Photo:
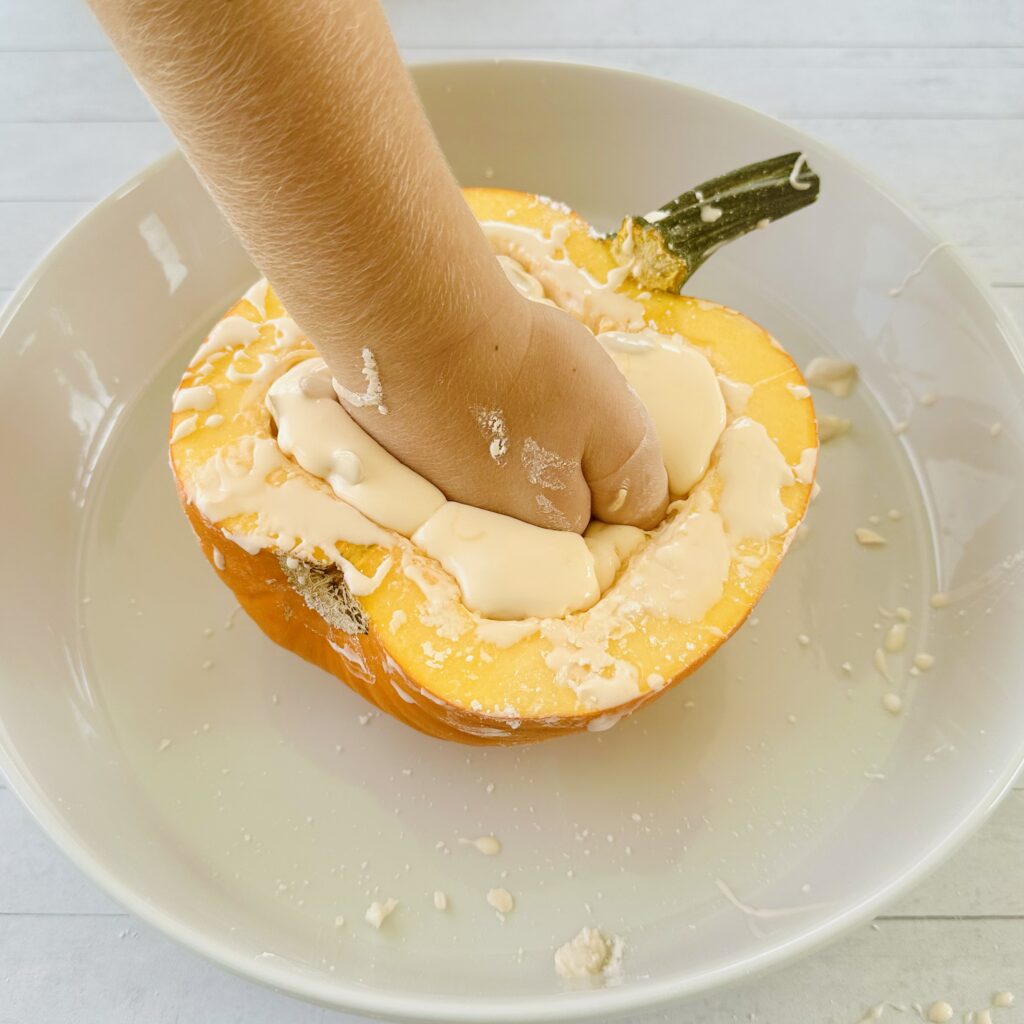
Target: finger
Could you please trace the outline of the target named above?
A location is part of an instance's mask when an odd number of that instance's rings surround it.
[[[587,474],[594,517],[606,523],[631,525],[644,529],[651,529],[663,520],[669,499],[667,474],[654,428],[646,411],[641,407],[634,411],[632,436],[640,435],[625,456],[613,470],[596,477]],[[607,458],[606,452],[603,458],[584,458],[584,475],[590,468],[601,465]],[[602,428],[601,444],[615,436],[615,423]]]

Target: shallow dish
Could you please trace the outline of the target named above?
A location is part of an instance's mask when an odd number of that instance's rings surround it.
[[[0,765],[45,829],[88,874],[134,912],[189,946],[243,975],[331,1006],[407,1020],[526,1021],[585,1018],[661,1003],[735,980],[816,946],[872,914],[941,859],[980,822],[1012,780],[1024,747],[1020,570],[1024,548],[1024,418],[1020,336],[948,248],[939,250],[906,282],[937,243],[924,226],[845,159],[771,119],[696,90],[619,72],[553,63],[438,64],[415,69],[425,103],[460,179],[552,194],[606,227],[716,173],[776,153],[803,149],[825,184],[815,208],[723,250],[686,290],[738,308],[776,333],[802,364],[825,352],[856,361],[861,382],[846,400],[816,391],[818,410],[851,419],[852,432],[825,445],[809,527],[751,620],[717,657],[655,707],[609,730],[524,749],[469,750],[427,739],[369,710],[336,681],[275,648],[238,614],[204,562],[178,510],[164,452],[169,394],[203,331],[255,277],[253,270],[180,156],[168,157],[104,202],[58,246],[12,300],[0,323],[0,458],[5,480],[5,570],[0,587]],[[622,983],[590,991],[564,991],[553,970],[552,951],[588,923],[623,937],[626,947]],[[887,654],[888,683],[874,662],[898,607],[909,617],[905,650]],[[401,905],[378,933],[362,922],[367,904],[393,896]],[[484,898],[495,885],[514,893],[517,908],[502,921]],[[458,841],[492,833],[503,843],[496,858]],[[883,548],[858,545],[853,530],[869,526],[888,540]],[[917,652],[935,656],[931,670],[909,673]],[[886,693],[901,696],[902,714],[882,708]],[[434,910],[434,890],[448,894],[448,911]]]

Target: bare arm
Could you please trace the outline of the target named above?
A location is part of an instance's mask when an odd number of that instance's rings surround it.
[[[349,411],[384,447],[439,486],[447,496],[547,526],[583,529],[592,509],[607,520],[651,525],[664,509],[666,481],[649,419],[598,345],[569,316],[525,300],[507,284],[439,149],[375,0],[90,0],[95,13],[137,78],[175,133],[191,162],[290,312],[313,340],[339,382],[353,394],[365,391],[362,351],[373,351],[389,411],[348,403]],[[494,461],[472,409],[501,408],[513,448],[529,437],[563,458],[564,487],[541,491],[517,457]],[[613,513],[609,507],[628,476],[628,501]],[[572,380],[571,410],[563,406],[568,380]]]

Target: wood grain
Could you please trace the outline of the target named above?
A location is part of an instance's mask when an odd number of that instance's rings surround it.
[[[749,47],[740,54],[727,47],[689,48],[601,48],[577,47],[426,48],[410,46],[403,51],[410,63],[455,59],[551,59],[619,68],[661,77],[709,90],[781,117],[874,118],[1024,118],[1024,48],[982,48],[974,49]],[[0,52],[0,122],[124,122],[157,120],[156,114],[114,52]]]
[[[21,203],[47,201],[94,203],[173,147],[172,136],[160,122],[147,123],[69,124],[0,124],[0,153],[17,154],[17,160],[0,160],[0,201]]]
[[[720,0],[712,8],[676,0],[563,0],[555,5],[546,0],[519,0],[514,4],[480,4],[475,0],[435,0],[427,5],[418,0],[384,0],[395,35],[402,45],[436,46],[447,45],[499,47],[518,46],[599,46],[618,48],[636,46],[648,48],[724,46],[741,49],[768,46],[800,47],[945,46],[966,47],[1020,45],[1024,38],[1024,10],[1016,0],[935,0],[926,7],[919,3],[891,3],[887,0],[863,0],[855,4],[811,4],[798,0],[776,0],[772,4],[751,3],[746,0]]]
[[[142,925],[125,918],[62,916],[0,916],[0,948],[5,952],[0,978],[0,1024],[110,1024],[114,1022],[209,1022],[217,1024],[356,1024],[361,1019],[306,1005],[232,977]],[[920,1019],[910,1009],[912,1003],[950,1002],[959,1012],[987,1007],[995,991],[1021,989],[1024,978],[1018,951],[1024,947],[1024,921],[909,921],[887,921],[859,932],[794,965],[723,993],[670,1009],[629,1017],[629,1024],[734,1024],[751,1021],[766,1024],[857,1024],[871,1006],[890,1002],[904,1011],[889,1008],[884,1019],[911,1021]],[[1013,1024],[1020,1019],[1019,1010],[996,1012],[996,1024]]]
[[[862,0],[854,5],[810,4],[800,0],[776,0],[771,4],[755,4],[742,0],[720,0],[713,8],[677,0],[518,0],[515,4],[481,3],[475,0],[385,0],[384,5],[401,45],[484,47],[534,46],[565,47],[681,47],[728,46],[872,47],[881,46],[938,47],[1020,46],[1024,41],[1024,10],[1017,0],[934,0],[930,3],[893,3],[889,0]],[[0,0],[0,35],[4,48],[24,50],[90,50],[110,48],[81,0]]]

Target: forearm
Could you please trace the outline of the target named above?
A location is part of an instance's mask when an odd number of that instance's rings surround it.
[[[359,386],[359,353],[365,345],[373,349],[384,370],[414,344],[421,360],[472,332],[508,289],[430,131],[375,0],[89,0],[103,26],[163,116],[259,266],[343,381]]]
[[[179,140],[190,160],[287,308],[329,365],[348,413],[392,454],[438,486],[448,498],[553,528],[584,530],[592,509],[610,521],[653,525],[666,505],[667,479],[649,417],[593,336],[568,315],[523,298],[506,280],[444,160],[396,50],[377,0],[89,0],[102,25]],[[362,371],[364,348],[372,351],[384,393],[371,400]],[[542,483],[531,463],[533,449],[558,465],[557,475]],[[494,454],[491,421],[499,423],[506,447]]]

